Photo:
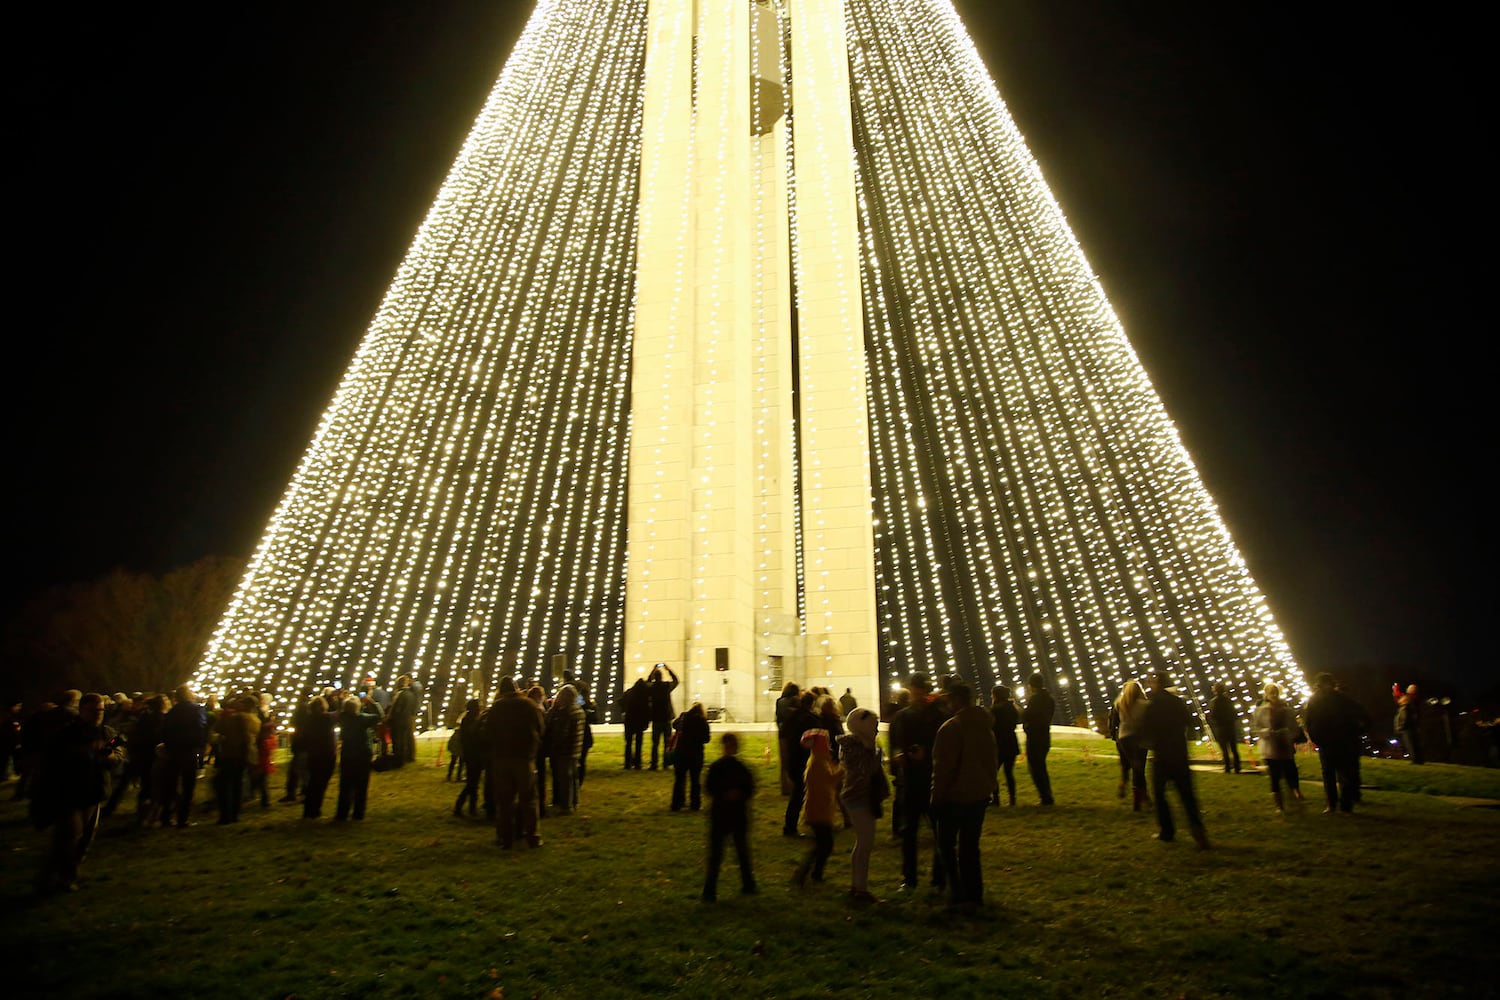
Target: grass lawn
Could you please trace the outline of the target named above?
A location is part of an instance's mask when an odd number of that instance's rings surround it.
[[[1154,818],[1117,799],[1113,744],[1081,736],[1060,736],[1050,759],[1058,806],[1042,810],[1019,764],[1020,807],[988,810],[983,839],[987,908],[979,916],[953,916],[932,892],[898,893],[899,853],[885,818],[872,862],[871,887],[886,902],[863,907],[846,901],[851,831],[840,832],[826,882],[796,890],[789,879],[807,844],[780,836],[783,803],[765,736],[747,733],[743,755],[760,780],[752,843],[761,894],[742,898],[730,854],[717,905],[700,904],[706,820],[702,814],[669,812],[670,776],[622,770],[620,737],[602,735],[593,751],[579,814],[545,820],[541,849],[500,852],[490,825],[450,814],[459,788],[435,762],[439,741],[424,742],[418,766],[373,776],[369,817],[361,823],[304,822],[296,805],[247,806],[241,824],[220,828],[205,811],[192,829],[138,831],[124,814],[107,821],[84,866],[80,892],[37,898],[31,888],[45,842],[5,786],[0,796],[0,945],[6,997],[304,997],[630,997],[668,993],[696,997],[1498,997],[1496,904],[1500,896],[1500,808],[1456,804],[1449,796],[1500,800],[1500,770],[1366,760],[1364,802],[1353,817],[1323,817],[1315,756],[1300,758],[1307,807],[1282,819],[1273,812],[1264,775],[1226,775],[1208,765],[1195,776],[1213,849],[1153,842]]]

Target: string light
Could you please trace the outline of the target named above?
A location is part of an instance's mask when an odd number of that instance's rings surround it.
[[[281,710],[307,690],[372,674],[384,685],[412,673],[443,710],[462,704],[475,668],[490,692],[501,671],[546,680],[560,652],[609,714],[612,693],[680,649],[694,667],[683,680],[693,701],[710,696],[698,668],[729,633],[758,636],[752,677],[771,687],[773,644],[800,632],[804,681],[846,676],[851,637],[869,630],[871,696],[913,671],[960,674],[982,689],[1044,673],[1068,715],[1098,715],[1123,682],[1164,657],[1182,682],[1229,684],[1246,712],[1265,680],[1308,694],[1290,651],[1074,236],[949,0],[849,0],[843,3],[540,0],[433,204],[276,510],[194,679],[206,691],[270,690]],[[858,245],[826,247],[827,205],[846,163],[854,185]],[[822,442],[828,424],[848,417],[861,443],[851,479]],[[852,136],[796,99],[847,87]],[[845,580],[866,575],[874,587],[870,625],[851,624]],[[842,289],[814,330],[805,289],[828,272]],[[781,88],[747,85],[746,66],[780,64]],[[850,531],[873,538],[872,565],[856,565]],[[750,229],[733,228],[747,188],[754,194]],[[720,516],[748,511],[727,530]]]

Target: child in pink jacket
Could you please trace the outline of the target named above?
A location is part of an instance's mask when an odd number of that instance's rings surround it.
[[[813,881],[822,881],[826,862],[833,850],[835,820],[841,815],[837,798],[843,769],[831,759],[829,736],[827,730],[813,729],[803,735],[801,742],[810,752],[805,774],[805,794],[802,821],[812,829],[814,834],[814,847],[796,871],[795,881],[798,886],[804,885],[810,873]]]

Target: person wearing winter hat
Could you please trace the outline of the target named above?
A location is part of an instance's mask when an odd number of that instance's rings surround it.
[[[850,732],[838,738],[843,773],[840,800],[855,832],[855,844],[851,854],[851,899],[864,903],[881,902],[868,889],[868,868],[875,837],[875,821],[882,815],[882,803],[889,791],[877,746],[878,716],[868,709],[855,707],[846,720]]]
[[[795,873],[795,884],[803,886],[810,874],[814,881],[822,881],[827,860],[832,854],[834,839],[834,822],[840,815],[837,798],[842,768],[832,761],[827,730],[810,728],[802,737],[800,743],[809,753],[804,776],[804,797],[802,821],[813,830],[815,844]]]

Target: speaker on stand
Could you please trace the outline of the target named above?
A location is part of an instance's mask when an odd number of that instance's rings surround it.
[[[719,720],[726,722],[733,721],[727,706],[727,700],[729,679],[727,675],[729,668],[729,649],[725,647],[715,647],[715,668],[722,676],[722,686],[721,705],[719,713]]]

